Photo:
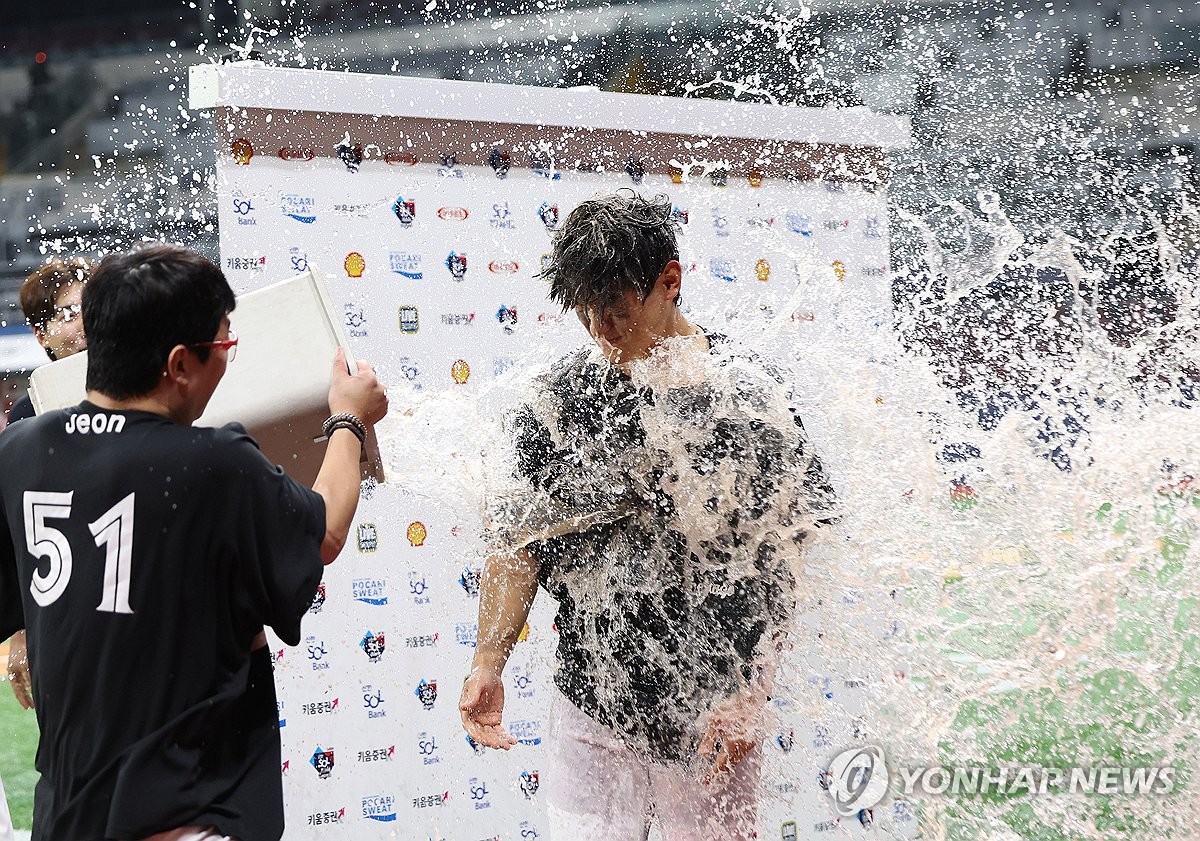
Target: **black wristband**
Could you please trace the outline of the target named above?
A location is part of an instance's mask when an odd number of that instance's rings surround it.
[[[327,438],[337,423],[345,423],[351,425],[356,431],[357,436],[364,442],[367,431],[365,425],[362,420],[350,413],[336,413],[323,422],[323,432]]]
[[[365,445],[365,435],[358,428],[348,421],[337,421],[328,427],[326,434],[326,438],[330,437],[333,431],[340,429],[346,429],[352,432],[359,441],[361,445]]]

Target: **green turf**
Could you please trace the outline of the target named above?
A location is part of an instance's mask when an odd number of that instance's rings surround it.
[[[16,700],[7,681],[0,679],[0,761],[0,774],[9,806],[14,828],[30,831],[32,824],[33,792],[38,776],[34,768],[34,757],[38,742],[38,731],[34,712],[21,709]]]

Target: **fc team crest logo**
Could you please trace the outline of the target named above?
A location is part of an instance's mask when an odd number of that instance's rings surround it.
[[[510,307],[502,303],[496,314],[496,319],[503,327],[505,333],[512,333],[514,327],[518,321],[518,313],[516,307]]]
[[[445,263],[454,281],[464,281],[467,270],[467,256],[464,254],[459,254],[452,250],[447,257]]]
[[[310,759],[310,763],[314,768],[320,779],[328,779],[331,775],[335,764],[334,753],[333,749],[326,750],[318,745],[315,750]]]
[[[547,202],[543,202],[538,209],[538,215],[547,231],[556,231],[559,226],[559,210],[558,205]]]
[[[419,700],[423,708],[429,711],[433,710],[437,699],[437,682],[422,679],[416,688],[414,693]]]
[[[466,594],[473,597],[478,596],[480,591],[481,577],[481,570],[468,566],[463,569],[459,582]]]
[[[527,799],[532,799],[536,794],[539,788],[539,771],[522,771],[520,777],[519,785],[521,791]]]
[[[412,226],[415,219],[416,209],[414,200],[406,199],[402,196],[398,196],[392,206],[392,210],[400,223],[403,227],[408,228]]]
[[[385,636],[383,632],[376,633],[368,630],[359,645],[372,663],[376,663],[380,661],[385,651]]]

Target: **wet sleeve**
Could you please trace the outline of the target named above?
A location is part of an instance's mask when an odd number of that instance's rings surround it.
[[[15,632],[25,627],[20,583],[16,563],[15,549],[2,502],[0,500],[0,642],[8,639]]]
[[[837,498],[827,472],[821,460],[806,433],[800,416],[793,406],[792,411],[794,422],[800,433],[795,455],[796,464],[802,466],[804,473],[804,485],[805,499],[801,501],[817,525],[828,525],[838,521],[840,516],[837,510]]]
[[[237,549],[251,599],[264,624],[269,625],[286,644],[293,645],[299,643],[301,619],[311,605],[324,571],[320,548],[326,531],[324,500],[319,494],[299,484],[262,455],[254,441],[238,427],[232,425],[226,429],[236,435],[233,445],[241,503],[235,513]]]

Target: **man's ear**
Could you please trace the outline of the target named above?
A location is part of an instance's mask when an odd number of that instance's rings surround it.
[[[165,375],[168,379],[181,384],[185,384],[189,382],[194,367],[198,361],[184,345],[176,345],[170,351],[166,362]]]
[[[665,266],[656,281],[656,289],[661,289],[667,299],[672,301],[680,294],[682,281],[682,267],[678,260],[671,260]]]

